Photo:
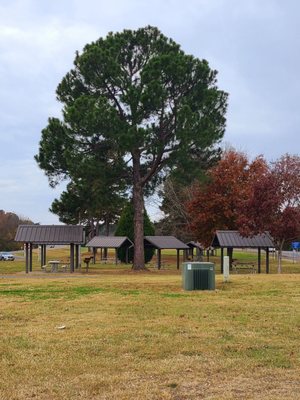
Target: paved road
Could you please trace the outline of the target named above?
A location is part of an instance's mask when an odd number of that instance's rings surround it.
[[[283,251],[282,256],[283,254],[283,258],[291,260],[295,260],[295,262],[300,262],[300,252],[287,251]],[[257,250],[253,249],[248,249],[245,251],[249,252],[253,252],[257,253]],[[270,252],[270,257],[276,257],[277,255],[276,253]]]

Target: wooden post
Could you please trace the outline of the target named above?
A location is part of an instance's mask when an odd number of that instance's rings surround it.
[[[29,271],[29,260],[28,247],[28,243],[25,243],[25,265],[26,273],[30,272]]]
[[[74,245],[72,242],[70,245],[70,272],[73,273],[74,271]]]
[[[178,248],[177,251],[177,270],[179,270],[179,265],[180,257],[180,253],[179,255],[180,250]]]
[[[46,245],[43,245],[43,265],[45,265],[47,261],[46,260]]]
[[[79,246],[77,243],[75,246],[75,269],[78,269],[79,265]]]
[[[232,267],[232,263],[233,253],[233,249],[232,247],[228,247],[227,250],[227,256],[229,256],[229,268],[231,271]]]
[[[269,248],[266,248],[266,273],[269,274]]]
[[[161,249],[157,249],[157,264],[159,271],[161,268]]]
[[[224,266],[224,261],[223,257],[224,253],[224,249],[225,248],[221,247],[221,274],[223,274]]]
[[[207,260],[209,263],[209,248],[207,251]]]
[[[41,268],[44,264],[44,245],[40,245],[40,262]]]
[[[118,259],[117,248],[115,248],[115,263],[117,266]]]
[[[29,243],[29,271],[32,272],[32,243]]]
[[[261,273],[261,249],[259,246],[258,251],[258,273]]]
[[[94,246],[93,251],[93,264],[97,263],[96,262],[96,252],[97,250]]]

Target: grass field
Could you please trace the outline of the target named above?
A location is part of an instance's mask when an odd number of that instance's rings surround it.
[[[217,291],[185,292],[181,289],[181,276],[174,266],[168,263],[161,272],[151,267],[147,273],[134,273],[126,266],[95,265],[89,273],[61,274],[39,273],[35,258],[35,272],[26,276],[23,268],[18,271],[20,261],[15,264],[15,273],[0,279],[0,356],[0,399],[140,399],[300,399],[300,274],[266,274],[233,275],[229,284],[223,284],[221,275],[217,275]],[[61,249],[56,258],[66,256]]]

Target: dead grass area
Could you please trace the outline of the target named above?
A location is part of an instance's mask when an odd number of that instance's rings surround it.
[[[181,289],[181,275],[174,270],[161,273],[154,271],[136,274],[106,266],[100,275],[77,275],[78,280],[66,275],[55,276],[48,273],[46,279],[17,277],[0,279],[0,400],[51,399],[170,399],[174,400],[197,399],[300,399],[300,291],[300,275],[295,274],[275,275],[235,275],[227,285],[222,283],[221,276],[217,276],[217,291],[185,292]]]

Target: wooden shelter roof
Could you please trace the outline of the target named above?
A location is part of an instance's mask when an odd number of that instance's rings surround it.
[[[123,236],[96,236],[90,240],[86,245],[87,247],[104,248],[119,248],[126,245],[127,247],[133,246],[133,242],[127,237]]]
[[[237,231],[233,231],[217,230],[213,239],[212,244],[213,247],[222,247],[245,248],[270,248],[275,247],[271,235],[267,231],[261,234],[256,235],[249,237],[244,237]]]
[[[36,244],[46,244],[50,245],[52,244],[56,245],[63,244],[84,244],[84,231],[83,226],[75,225],[19,225],[15,237],[15,241],[20,242]]]
[[[145,236],[144,239],[145,247],[153,247],[159,249],[179,249],[177,250],[185,249],[189,249],[189,247],[184,243],[175,237],[173,236]]]
[[[185,244],[190,248],[197,248],[201,250],[205,249],[204,248],[204,246],[202,246],[199,242],[191,241]]]

